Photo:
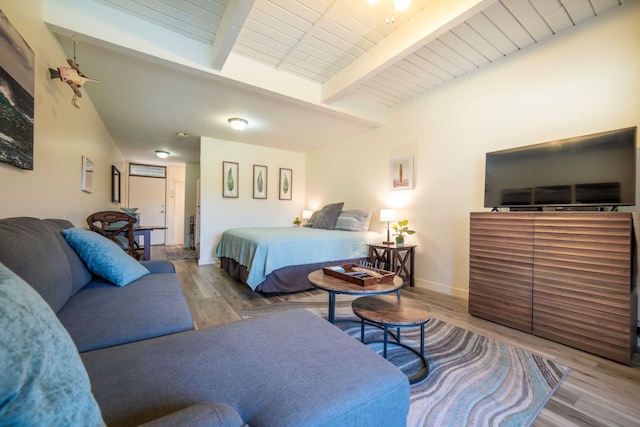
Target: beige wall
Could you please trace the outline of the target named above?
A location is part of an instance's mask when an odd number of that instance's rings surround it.
[[[39,0],[20,1],[0,0],[0,8],[35,53],[35,119],[34,142],[34,169],[28,172],[0,162],[0,218],[16,216],[52,217],[69,219],[78,226],[83,224],[88,214],[95,211],[118,207],[111,203],[111,165],[116,165],[123,175],[122,188],[126,188],[124,159],[117,148],[88,97],[80,99],[81,109],[74,108],[70,103],[73,93],[63,82],[49,79],[48,70],[66,64],[66,56],[55,38],[44,25],[42,18],[43,1]],[[94,193],[86,193],[80,190],[81,174],[81,159],[83,155],[87,156],[95,163]],[[126,200],[124,193],[121,200]]]
[[[468,289],[468,267],[469,211],[483,211],[484,155],[488,151],[640,125],[640,2],[628,2],[604,15],[461,78],[412,101],[392,109],[388,126],[314,152],[307,157],[307,203],[320,205],[326,202],[343,200],[350,206],[397,207],[400,218],[406,218],[418,233],[407,240],[418,244],[416,272],[418,284],[444,292],[466,297]],[[389,159],[410,154],[415,157],[415,190],[389,191]],[[382,231],[384,226],[375,219],[372,225]]]
[[[225,229],[234,227],[291,226],[293,219],[302,214],[305,198],[305,155],[300,153],[204,137],[201,140],[201,227],[200,264],[216,263],[215,251],[220,235]],[[239,162],[239,198],[222,198],[222,161]],[[253,199],[253,165],[264,165],[268,167],[267,192],[267,199]],[[292,200],[279,200],[279,168],[292,169]]]

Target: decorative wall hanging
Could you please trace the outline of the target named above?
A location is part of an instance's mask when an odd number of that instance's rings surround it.
[[[59,79],[63,82],[67,83],[73,91],[74,95],[71,101],[72,105],[79,109],[80,107],[78,99],[82,97],[82,93],[79,89],[87,82],[99,82],[99,80],[91,79],[82,74],[79,69],[79,65],[76,61],[76,47],[78,42],[74,35],[72,38],[74,45],[74,55],[73,59],[66,59],[70,67],[59,67],[56,69],[49,68],[50,76],[51,79]]]
[[[116,166],[112,165],[112,203],[121,203],[121,175],[119,171]]]
[[[237,162],[233,162],[223,161],[222,181],[223,193],[223,197],[230,198],[238,198],[238,175],[239,165]]]
[[[0,58],[0,110],[2,118],[0,120],[0,161],[22,169],[33,170],[34,118],[34,97],[35,77],[34,70],[35,56],[32,50],[0,10],[0,50],[3,54]]]
[[[292,200],[292,169],[280,168],[279,193],[279,200]]]
[[[267,166],[259,165],[253,165],[253,199],[267,199]]]
[[[407,156],[405,157],[397,158],[390,160],[390,190],[398,190],[413,189],[413,156]]]
[[[82,169],[81,186],[81,190],[90,193],[93,191],[94,169],[94,165],[92,161],[86,156],[82,156]]]

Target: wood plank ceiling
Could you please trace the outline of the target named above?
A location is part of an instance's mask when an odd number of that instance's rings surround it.
[[[492,2],[485,8],[417,49],[407,53],[348,87],[346,93],[389,107],[414,97],[565,30],[621,4],[625,0],[501,0]],[[234,53],[320,84],[326,82],[421,13],[428,13],[430,0],[412,0],[409,9],[403,12],[394,12],[390,0],[381,0],[375,5],[369,5],[366,0],[256,0],[232,48]],[[217,37],[226,8],[234,1],[220,0],[96,0],[204,43],[213,45]],[[384,23],[392,15],[395,22]]]

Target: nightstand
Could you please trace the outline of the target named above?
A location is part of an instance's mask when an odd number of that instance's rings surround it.
[[[394,272],[406,282],[408,281],[410,286],[414,287],[414,263],[415,249],[416,245],[409,245],[397,246],[394,244],[384,244],[368,244],[369,250],[369,261],[375,266],[379,268]]]

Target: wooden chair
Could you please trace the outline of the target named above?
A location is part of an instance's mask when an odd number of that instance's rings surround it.
[[[139,246],[133,234],[136,217],[123,212],[113,211],[103,211],[91,214],[87,219],[90,230],[96,232],[113,241],[117,244],[130,255],[137,260],[144,260],[144,248]]]

